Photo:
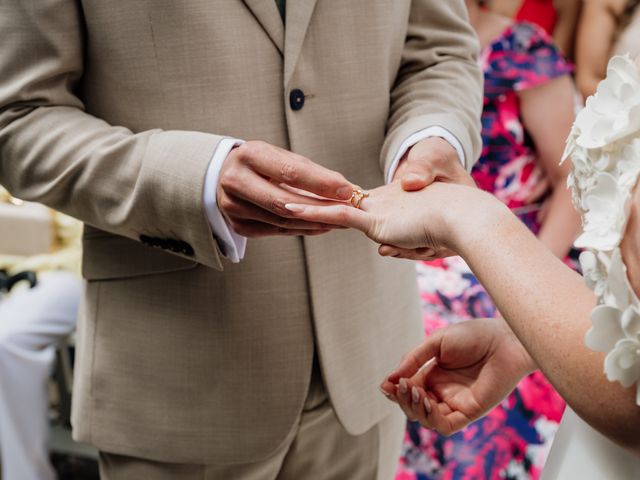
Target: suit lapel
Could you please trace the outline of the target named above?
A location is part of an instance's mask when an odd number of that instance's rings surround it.
[[[285,44],[285,29],[277,7],[274,0],[243,0],[246,5],[266,32],[281,54],[284,54]],[[292,0],[287,3],[294,3],[299,0]],[[289,9],[289,5],[287,5],[287,10]]]
[[[286,7],[286,29],[284,51],[285,55],[284,68],[284,84],[286,88],[290,80],[298,60],[306,34],[317,0],[288,0]],[[275,4],[274,0],[259,0],[260,2],[271,3]]]

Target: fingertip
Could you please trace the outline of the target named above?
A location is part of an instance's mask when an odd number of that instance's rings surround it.
[[[286,209],[293,213],[303,213],[305,210],[305,206],[300,204],[288,203],[284,205]]]
[[[380,392],[389,400],[393,402],[397,402],[397,401],[394,394],[388,391],[381,386],[381,387],[379,387]]]
[[[399,383],[399,387],[400,393],[404,395],[405,394],[409,391],[409,384],[407,379],[405,378],[400,378]]]
[[[400,253],[394,247],[387,245],[380,245],[378,249],[378,252],[380,256],[385,256],[383,257],[392,256],[396,256]]]
[[[423,402],[425,410],[427,416],[431,414],[432,410],[432,408],[430,400],[428,396],[425,396],[423,400]]]
[[[400,377],[400,373],[396,371],[393,371],[395,372],[391,372],[387,377],[387,381],[392,384],[396,385],[399,383]]]

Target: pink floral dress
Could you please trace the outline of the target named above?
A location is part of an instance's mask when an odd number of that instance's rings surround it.
[[[445,438],[414,423],[408,423],[396,480],[453,479],[537,479],[545,462],[547,453],[564,409],[564,402],[541,374],[537,372],[522,380],[512,394],[484,418],[451,437]],[[571,67],[562,57],[542,29],[530,23],[515,23],[483,51],[481,59],[485,82],[484,108],[482,118],[483,151],[472,173],[479,187],[492,193],[507,205],[537,234],[540,225],[536,217],[540,205],[527,203],[526,197],[545,177],[537,160],[534,144],[524,128],[520,115],[518,92],[534,87],[571,72]],[[423,309],[423,320],[426,334],[449,324],[473,318],[496,316],[496,308],[487,293],[460,257],[418,263],[418,279]]]

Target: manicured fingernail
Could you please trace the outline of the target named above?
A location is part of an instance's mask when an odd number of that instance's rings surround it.
[[[428,415],[431,413],[432,409],[429,398],[427,397],[425,397],[423,402],[427,415]]]
[[[297,204],[285,204],[285,208],[290,211],[296,213],[300,213],[304,212],[304,206]]]
[[[382,388],[380,387],[379,389],[380,391],[388,400],[393,401],[394,401],[394,397],[389,393]]]
[[[414,385],[411,390],[412,401],[416,404],[419,403],[420,397],[419,393],[416,387]]]
[[[353,192],[353,188],[351,187],[341,187],[336,191],[337,198],[347,200],[352,196]]]
[[[405,378],[401,378],[399,382],[399,387],[400,391],[402,394],[406,394],[408,390],[408,386],[407,381]]]

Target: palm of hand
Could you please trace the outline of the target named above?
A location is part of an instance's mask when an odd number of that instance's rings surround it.
[[[433,207],[439,204],[438,199],[441,194],[439,186],[432,186],[422,191],[410,192],[404,191],[398,181],[372,190],[369,197],[362,204],[363,210],[372,214],[372,220],[369,225],[369,231],[365,232],[370,238],[379,243],[389,244],[412,249],[419,248],[432,249],[440,246],[443,235],[439,227],[443,226],[441,209]]]
[[[485,414],[511,392],[519,380],[533,369],[532,361],[522,346],[501,319],[479,319],[459,323],[435,332],[405,360],[397,372],[393,373],[389,379],[392,383],[395,378],[404,377],[408,386],[406,394],[384,382],[381,389],[395,395],[400,406],[408,417],[445,435],[453,434]],[[435,355],[438,362],[429,368],[418,369],[426,360],[425,355]],[[429,399],[429,409],[425,409],[425,396]]]
[[[494,350],[483,352],[481,348],[466,350],[478,358],[473,359],[469,358],[470,363],[459,361],[461,357],[454,361],[436,365],[427,377],[423,389],[433,392],[438,402],[438,407],[443,415],[448,415],[454,412],[460,412],[460,421],[465,421],[458,429],[482,417],[503,400],[513,389],[521,377],[522,369],[509,367],[513,364],[513,358],[517,352],[511,347],[510,342],[501,342]]]

